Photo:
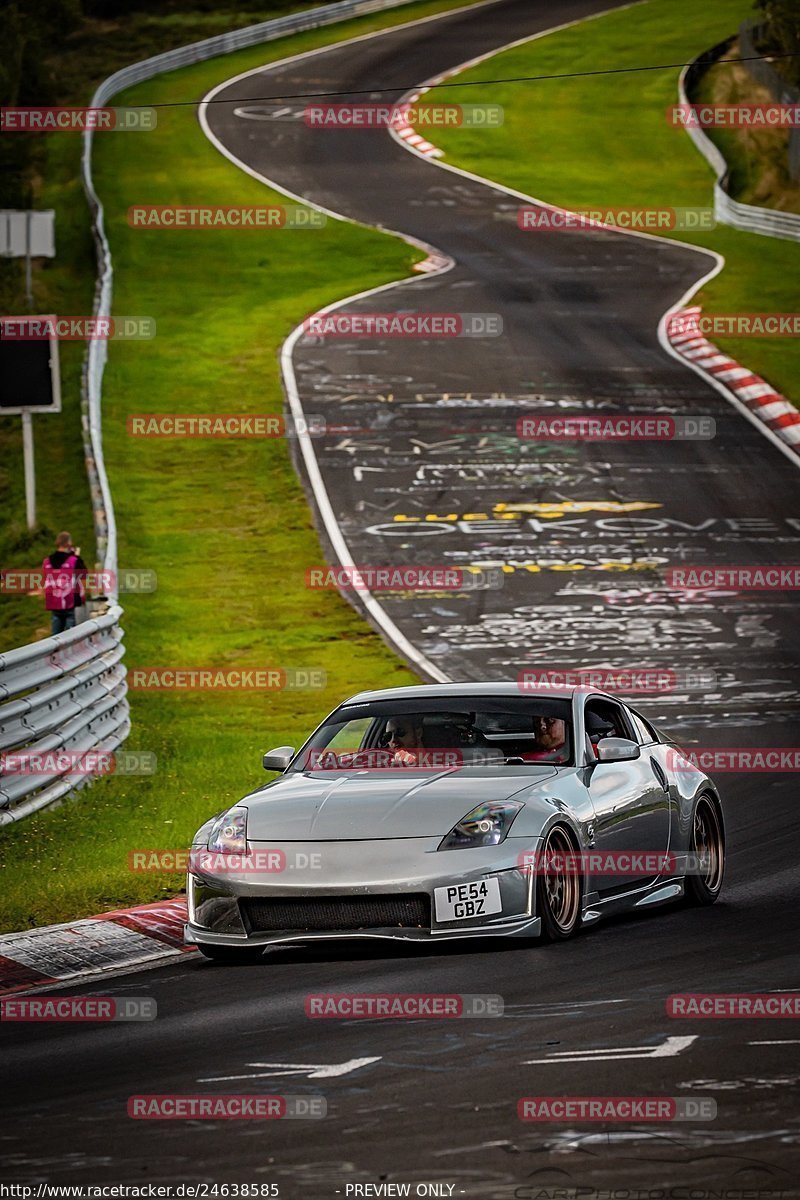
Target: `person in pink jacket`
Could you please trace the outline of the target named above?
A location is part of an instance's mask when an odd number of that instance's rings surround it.
[[[51,633],[55,635],[73,627],[75,623],[75,608],[84,603],[84,584],[87,569],[79,553],[79,548],[73,547],[70,532],[63,531],[56,536],[55,551],[43,560],[45,606],[51,617]]]

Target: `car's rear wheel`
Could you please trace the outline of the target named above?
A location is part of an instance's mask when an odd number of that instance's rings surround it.
[[[723,828],[718,808],[709,795],[701,795],[697,800],[693,815],[689,849],[696,862],[690,863],[691,873],[687,874],[685,888],[687,900],[692,904],[705,905],[714,903],[720,894],[724,874],[725,848]]]
[[[541,920],[541,937],[547,941],[561,941],[573,936],[579,927],[582,903],[582,877],[570,860],[576,852],[571,837],[563,827],[555,826],[549,831],[542,848],[541,855],[545,870],[537,874],[537,910]]]
[[[263,954],[263,947],[236,947],[198,943],[198,948],[203,956],[215,962],[231,965],[255,963],[261,959]]]

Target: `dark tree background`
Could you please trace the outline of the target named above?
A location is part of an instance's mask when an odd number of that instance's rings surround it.
[[[123,63],[192,39],[191,23],[193,14],[207,22],[209,15],[218,18],[219,29],[237,27],[306,6],[311,7],[326,0],[185,0],[0,0],[0,105],[12,106],[87,103],[88,95],[73,95],[82,81],[81,91],[91,93],[88,86],[98,54],[102,63],[104,43],[114,61],[97,78]],[[800,0],[754,0],[757,19],[765,25],[758,49],[781,56],[774,65],[791,83],[800,86]],[[40,134],[10,133],[0,137],[0,207],[31,207],[33,180],[42,149]],[[141,32],[143,21],[148,27],[147,34],[125,44],[126,30],[131,35],[135,24]],[[212,31],[205,24],[196,36],[207,36]],[[179,29],[173,22],[177,15],[184,22]],[[86,53],[89,45],[93,46],[93,58]]]
[[[54,43],[73,32],[81,20],[80,0],[38,0],[34,3],[27,3],[23,0],[5,0],[0,25],[0,104],[5,106],[46,105],[59,103],[59,93],[56,72],[50,63]],[[0,136],[0,207],[30,207],[30,170],[35,148],[34,138],[40,135],[10,132]]]
[[[775,68],[795,86],[800,86],[800,0],[755,0],[759,19],[765,22],[766,28],[759,44],[759,49],[769,53],[791,56],[782,58],[775,62]]]
[[[95,0],[0,0],[0,105],[13,107],[87,104],[97,82],[125,63],[219,32],[264,20],[304,7],[312,7],[327,0]],[[0,208],[35,208],[33,189],[37,171],[43,168],[43,134],[10,132],[0,135]]]

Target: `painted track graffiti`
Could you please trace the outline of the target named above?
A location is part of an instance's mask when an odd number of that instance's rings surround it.
[[[503,588],[446,594],[395,593],[374,597],[367,614],[397,646],[396,630],[423,672],[458,679],[514,677],[526,664],[568,660],[572,666],[625,665],[633,649],[646,649],[654,666],[707,668],[720,685],[711,691],[660,697],[649,709],[690,726],[713,711],[717,720],[747,726],[755,704],[783,726],[792,723],[798,667],[792,593],[684,594],[665,586],[665,571],[681,563],[791,562],[800,547],[800,523],[793,517],[797,470],[711,388],[666,352],[658,337],[659,320],[715,267],[713,257],[694,247],[610,231],[521,234],[512,218],[519,201],[502,188],[409,154],[384,132],[320,133],[300,123],[243,122],[228,104],[214,104],[203,115],[208,133],[225,154],[277,187],[351,219],[392,229],[439,252],[445,268],[333,306],[339,313],[490,311],[502,315],[504,336],[482,339],[324,339],[298,331],[291,344],[292,387],[303,412],[321,416],[328,431],[311,439],[297,465],[306,481],[313,456],[312,503],[324,492],[330,511],[320,528],[331,562],[345,549],[355,563],[503,567]],[[448,17],[448,39],[440,38],[437,21],[386,34],[373,54],[370,39],[232,80],[213,94],[245,106],[265,88],[302,91],[306,81],[344,93],[374,84],[389,99],[413,71],[426,79],[480,48],[533,35],[550,24],[545,4],[501,0],[481,26],[476,11]],[[717,436],[705,441],[570,442],[525,440],[517,433],[520,416],[578,413],[711,417]],[[590,6],[570,0],[559,18],[578,19]]]

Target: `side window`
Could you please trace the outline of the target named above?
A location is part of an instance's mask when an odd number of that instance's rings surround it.
[[[345,722],[327,744],[326,748],[335,751],[354,751],[360,749],[364,743],[364,738],[372,723],[372,718],[366,717]]]
[[[638,713],[633,710],[629,710],[636,734],[640,745],[647,745],[658,741],[657,734],[651,725]]]
[[[619,706],[610,701],[600,700],[592,700],[585,707],[585,724],[587,739],[593,750],[601,739],[605,737],[614,737],[631,738],[631,732],[622,710]]]

